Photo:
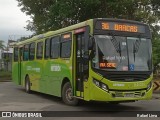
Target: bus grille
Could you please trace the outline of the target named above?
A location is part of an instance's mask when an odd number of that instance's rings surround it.
[[[120,81],[124,82],[122,81],[126,82],[141,81],[148,79],[151,75],[152,73],[152,71],[108,71],[96,69],[93,69],[94,71],[100,74],[105,78],[112,81]]]
[[[136,91],[136,92],[130,92],[129,94],[128,92],[115,92],[115,93],[112,93],[112,95],[113,97],[141,97],[144,96],[144,93],[142,93],[140,91]],[[126,96],[126,95],[128,95]],[[129,95],[129,96],[128,96]]]

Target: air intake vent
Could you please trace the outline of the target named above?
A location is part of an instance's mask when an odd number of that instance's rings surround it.
[[[107,77],[106,78],[113,81],[129,81],[127,82],[132,81],[130,82],[135,81],[140,81],[148,79],[150,76],[149,74],[109,74],[105,76]]]
[[[149,78],[152,72],[150,71],[108,71],[96,69],[94,69],[94,71],[102,75],[103,75],[103,77],[109,80],[114,81],[123,81],[130,82],[137,81],[141,81],[145,80]]]

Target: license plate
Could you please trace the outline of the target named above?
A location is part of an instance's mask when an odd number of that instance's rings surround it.
[[[134,94],[132,93],[125,93],[125,95],[123,96],[128,97],[134,97]]]

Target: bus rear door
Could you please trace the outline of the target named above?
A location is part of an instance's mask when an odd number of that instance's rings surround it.
[[[19,50],[19,55],[18,68],[18,78],[19,80],[18,81],[20,86],[22,83],[22,66],[23,52],[23,47],[20,47]]]

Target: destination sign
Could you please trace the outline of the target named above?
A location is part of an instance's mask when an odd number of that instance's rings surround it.
[[[72,39],[72,34],[70,33],[65,33],[67,34],[63,34],[61,38],[62,41],[67,41]]]
[[[64,37],[62,38],[67,39],[71,37],[71,34],[66,34],[62,36]]]
[[[108,30],[121,31],[126,32],[141,33],[145,33],[145,26],[137,24],[128,23],[122,22],[112,22],[108,21],[110,22],[106,21],[97,21],[95,27],[95,29],[104,30]]]
[[[99,63],[100,68],[116,68],[116,63],[109,63],[101,62],[103,63]]]

